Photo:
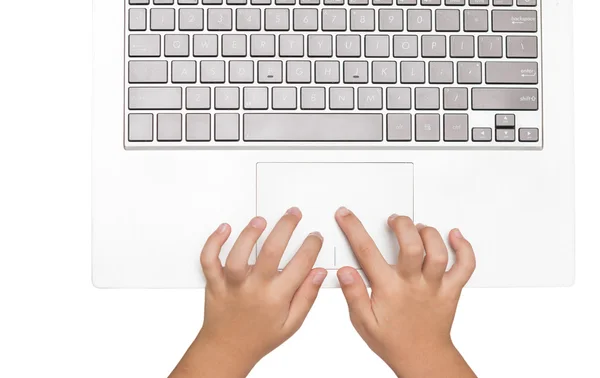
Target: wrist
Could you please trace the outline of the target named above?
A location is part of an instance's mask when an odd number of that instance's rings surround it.
[[[464,371],[461,365],[468,366],[450,339],[442,342],[430,343],[418,346],[413,344],[406,351],[399,351],[389,358],[389,365],[398,377],[418,377],[425,376],[429,378],[434,378],[441,377],[446,378],[461,377],[467,377],[467,375],[456,375],[452,372],[459,371]]]

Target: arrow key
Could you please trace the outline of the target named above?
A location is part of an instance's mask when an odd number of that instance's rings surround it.
[[[513,129],[497,129],[496,132],[496,141],[499,142],[514,142],[515,140],[515,130]]]
[[[491,142],[492,140],[492,128],[473,128],[472,131],[472,138],[473,142]]]
[[[523,128],[519,129],[519,141],[522,142],[538,142],[539,140],[539,130],[536,128]]]
[[[496,114],[495,124],[497,128],[514,128],[516,124],[515,115],[513,114]]]

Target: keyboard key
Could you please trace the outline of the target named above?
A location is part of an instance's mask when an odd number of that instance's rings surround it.
[[[153,114],[130,114],[128,118],[129,123],[128,128],[128,140],[131,142],[151,142],[153,139]]]
[[[242,34],[223,34],[222,37],[222,55],[225,57],[243,57],[247,56],[247,42],[246,35]]]
[[[215,114],[215,141],[239,141],[240,137],[239,132],[239,114],[227,113],[225,114]]]
[[[331,35],[323,34],[309,34],[308,37],[308,44],[307,51],[309,57],[329,57],[333,56],[333,39]]]
[[[207,29],[211,31],[228,31],[232,30],[232,10],[227,8],[212,8],[208,9],[207,22]]]
[[[406,142],[412,140],[412,114],[387,114],[387,141],[402,141]]]
[[[239,99],[239,88],[235,87],[215,87],[215,104],[214,108],[218,110],[236,110],[240,108]]]
[[[538,84],[538,62],[486,62],[486,83],[491,84]]]
[[[303,9],[295,8],[293,11],[293,16],[294,20],[293,25],[293,29],[296,31],[318,31],[318,9]]]
[[[535,36],[508,36],[506,40],[507,40],[507,58],[538,58],[538,38]]]
[[[287,83],[311,83],[311,62],[307,60],[304,61],[287,61],[286,66],[286,77]]]
[[[407,12],[407,31],[432,31],[432,13],[430,9],[408,9]]]
[[[397,82],[397,67],[395,61],[374,61],[372,64],[372,79],[371,81],[375,84],[393,84]]]
[[[186,108],[189,110],[207,110],[211,109],[211,87],[187,87],[186,90]]]
[[[488,32],[488,11],[480,9],[471,9],[469,10],[464,10],[464,31],[469,32]]]
[[[250,37],[250,55],[253,57],[275,57],[275,35],[269,34],[252,34]]]
[[[281,34],[279,37],[279,57],[304,57],[304,36],[299,34]]]
[[[411,94],[411,88],[405,87],[387,87],[387,109],[392,110],[411,110],[412,105]]]
[[[533,10],[494,10],[492,13],[492,31],[497,32],[537,32],[537,11]]]
[[[153,31],[175,31],[175,9],[155,8],[150,10],[150,29]]]
[[[479,47],[478,45],[479,58],[503,58],[503,38],[500,36],[489,36],[479,36],[478,41]]]
[[[272,92],[272,108],[276,110],[293,110],[297,109],[297,91],[296,87],[273,87]]]
[[[183,35],[185,34],[177,35],[171,35],[165,35],[165,49],[164,53],[166,57],[185,57],[189,56],[189,48],[190,44],[189,39],[189,35]]]
[[[330,109],[335,110],[352,110],[354,107],[354,88],[350,87],[330,87],[329,96],[330,105]]]
[[[152,34],[140,35],[142,34],[133,34],[129,36],[129,57],[161,57],[161,36],[157,34],[156,35]]]
[[[287,31],[290,29],[289,16],[289,10],[285,8],[278,8],[274,9],[265,9],[265,31]]]
[[[344,61],[344,83],[366,84],[368,81],[368,62],[364,61]]]
[[[454,66],[453,62],[449,61],[431,61],[429,64],[429,83],[434,84],[452,84],[454,81]]]
[[[415,119],[415,130],[416,138],[415,138],[417,142],[436,142],[440,141],[440,114],[416,114]]]
[[[505,110],[538,110],[538,88],[472,88],[472,110],[496,110],[500,111]]]
[[[196,61],[172,61],[172,75],[171,79],[173,83],[196,83],[197,79],[196,72]]]
[[[397,58],[398,57],[410,57],[414,58],[418,57],[418,37],[415,35],[393,35],[393,56]]]
[[[403,31],[403,9],[379,9],[379,31]]]
[[[244,140],[249,142],[256,141],[312,141],[316,142],[337,141],[359,142],[378,141],[383,141],[383,118],[381,114],[368,114],[350,113],[346,114],[336,113],[292,113],[288,114],[276,113],[249,113],[244,115]]]
[[[169,142],[182,141],[182,114],[158,114],[157,119],[157,140],[160,142]]]
[[[283,83],[283,73],[282,69],[283,63],[280,61],[258,61],[258,83]]]
[[[472,140],[475,142],[491,142],[492,140],[492,128],[473,128],[472,131]]]
[[[375,11],[372,9],[352,9],[350,12],[350,31],[375,31]]]
[[[468,89],[463,87],[449,87],[444,89],[444,110],[468,110]]]
[[[382,88],[376,87],[358,87],[358,110],[379,110],[383,109],[383,101]]]
[[[300,90],[300,108],[303,110],[325,110],[325,87],[302,87]]]
[[[179,12],[179,31],[203,31],[203,9],[199,8],[198,9],[182,8]]]
[[[514,142],[515,140],[515,130],[513,129],[497,129],[496,132],[496,141],[499,142]]]
[[[197,34],[193,36],[193,56],[198,57],[216,57],[218,54],[218,36],[215,34]]]
[[[365,35],[365,57],[375,57],[386,58],[390,56],[389,47],[389,36],[385,35]]]
[[[129,110],[178,110],[182,109],[182,87],[131,87],[129,90]]]
[[[538,142],[539,140],[539,129],[535,128],[523,128],[519,129],[519,141],[522,142]]]
[[[460,31],[460,11],[457,9],[437,9],[436,12],[436,31],[441,32],[456,32]]]
[[[236,29],[239,31],[257,31],[261,30],[261,14],[260,9],[256,8],[238,8],[236,11]]]
[[[449,142],[464,142],[468,141],[469,122],[467,114],[444,114],[444,141]]]
[[[252,83],[254,80],[254,62],[246,60],[244,61],[236,60],[238,61],[229,61],[229,74],[228,78],[230,83]]]
[[[322,31],[346,31],[346,9],[322,9]]]
[[[145,61],[129,61],[129,83],[168,83],[168,61],[151,61],[147,60]]]
[[[315,83],[340,83],[340,63],[337,61],[329,61],[315,61]]]
[[[186,140],[192,142],[210,141],[211,137],[211,114],[187,114],[186,119]]]
[[[225,83],[225,61],[210,61],[204,60],[200,62],[200,83]]]
[[[243,93],[244,109],[249,110],[266,110],[268,107],[268,87],[245,87]]]
[[[482,66],[481,62],[471,62],[465,61],[463,62],[457,62],[457,69],[458,75],[457,82],[460,84],[478,84],[482,83]]]
[[[440,110],[440,93],[439,88],[429,87],[419,87],[415,89],[415,109],[420,110]]]
[[[147,22],[146,9],[129,9],[129,31],[145,31],[147,28]]]
[[[415,62],[407,61],[402,61],[400,65],[400,79],[401,83],[408,84],[425,84],[425,62],[419,61]]]
[[[514,128],[516,125],[516,118],[514,114],[497,114],[495,117],[495,126],[500,128],[505,127]]]
[[[474,37],[466,35],[454,35],[450,37],[450,56],[453,58],[472,58],[475,56]]]

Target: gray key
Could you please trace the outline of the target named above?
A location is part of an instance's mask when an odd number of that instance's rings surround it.
[[[456,32],[460,31],[460,11],[456,9],[437,9],[436,12],[436,31],[441,32]]]
[[[204,60],[200,62],[200,83],[225,83],[225,61],[210,61]]]
[[[472,109],[475,110],[538,110],[538,88],[472,88]]]
[[[283,83],[282,61],[258,61],[258,83]]]
[[[493,0],[493,5],[496,6],[512,6],[513,4],[513,0]]]
[[[182,87],[131,87],[129,90],[129,110],[178,110],[182,108]]]
[[[265,11],[265,31],[286,31],[290,29],[289,16],[289,10],[286,8],[266,8]]]
[[[148,60],[144,61],[129,61],[129,83],[168,83],[168,74],[167,76],[168,65],[167,61],[151,61]]]
[[[146,9],[129,9],[129,31],[145,31],[147,28]]]
[[[410,110],[412,106],[411,95],[411,88],[405,87],[388,87],[387,90],[387,102],[386,100],[388,110]]]
[[[196,61],[172,61],[172,77],[171,79],[173,83],[194,83],[197,81],[196,70]]]
[[[268,107],[268,87],[244,87],[244,109],[249,110],[255,109],[262,110],[266,110]]]
[[[352,110],[354,107],[354,89],[351,87],[331,87],[329,93],[330,109],[335,110]]]
[[[193,55],[196,57],[216,57],[218,53],[218,36],[214,34],[197,34],[193,36]]]
[[[412,141],[412,114],[387,114],[387,141]]]
[[[469,0],[469,5],[474,6],[488,6],[489,4],[489,0]]]
[[[464,11],[464,31],[469,32],[487,32],[489,28],[488,27],[488,11],[481,9],[469,9]]]
[[[275,57],[275,35],[269,34],[252,34],[250,37],[250,55],[254,57]]]
[[[446,37],[438,35],[424,35],[422,38],[422,57],[446,57]]]
[[[481,62],[458,62],[457,65],[458,78],[457,81],[460,84],[478,84],[482,83],[482,66]]]
[[[129,114],[128,121],[129,121],[128,132],[128,140],[131,142],[151,142],[153,139],[153,114]]]
[[[150,29],[154,31],[175,31],[175,9],[157,8],[153,8],[150,12]]]
[[[407,12],[407,31],[432,31],[432,14],[431,10],[427,9],[408,9]]]
[[[514,128],[516,125],[516,116],[513,114],[497,114],[495,118],[495,126],[498,127],[505,127]]]
[[[400,67],[400,79],[401,83],[410,84],[425,84],[425,62],[418,62],[402,61]]]
[[[256,8],[238,8],[236,11],[236,29],[239,31],[257,31],[261,30],[261,16],[260,9]]]
[[[239,141],[240,138],[239,133],[239,114],[227,113],[229,114],[215,114],[215,141]]]
[[[383,109],[383,94],[382,88],[374,87],[359,87],[357,92],[358,102],[358,110],[379,110]]]
[[[340,83],[340,73],[339,62],[335,61],[315,61],[315,83]]]
[[[492,31],[497,32],[537,32],[537,11],[533,10],[494,10],[492,13]]]
[[[322,31],[346,31],[346,9],[322,9]]]
[[[240,108],[239,101],[239,88],[235,87],[215,87],[215,109],[220,110],[236,110]]]
[[[368,83],[368,62],[364,61],[344,61],[344,83]]]
[[[307,47],[309,57],[331,57],[333,54],[333,43],[331,35],[323,34],[309,34],[308,37],[308,49]]]
[[[161,57],[161,35],[139,34],[133,34],[129,36],[129,57]]]
[[[294,17],[293,27],[295,31],[314,31],[318,30],[318,9],[307,9],[295,8],[293,11],[293,19]]]
[[[393,57],[411,57],[415,58],[418,57],[418,37],[415,35],[393,35]]]
[[[507,58],[538,58],[538,40],[536,36],[507,36]]]
[[[469,57],[474,57],[475,55],[474,40],[473,36],[458,35],[454,35],[450,37],[450,55],[452,58]]]
[[[306,110],[321,110],[325,109],[325,87],[302,87],[300,91],[300,105],[301,109]]]
[[[252,83],[254,80],[254,73],[253,75],[254,67],[254,62],[246,60],[242,61],[238,60],[239,61],[229,61],[229,83]]]
[[[427,87],[421,87],[419,88],[415,88],[415,109],[420,110],[438,110],[440,107],[440,93],[439,88]]]
[[[523,128],[519,129],[519,141],[522,142],[538,142],[539,140],[539,130],[536,128]]]
[[[211,107],[211,89],[208,87],[187,87],[186,90],[186,108],[189,110],[209,110]]]
[[[375,31],[375,11],[372,9],[352,9],[350,13],[350,31]]]
[[[468,89],[463,87],[449,87],[444,89],[444,110],[468,110]]]
[[[279,56],[284,57],[300,57],[304,56],[304,36],[300,34],[281,34],[279,37]]]
[[[210,124],[211,114],[186,114],[186,140],[189,142],[210,141],[211,137],[211,122]]]
[[[389,49],[389,36],[385,35],[365,35],[365,57],[389,57],[390,54]]]
[[[379,31],[403,31],[403,9],[379,9]]]
[[[311,61],[287,61],[286,66],[286,77],[287,83],[311,83]]]
[[[356,142],[361,141],[383,141],[383,136],[382,114],[362,114],[354,113],[346,114],[324,113],[305,113],[273,114],[249,113],[244,115],[244,141],[256,141],[340,141]]]
[[[189,35],[165,35],[165,57],[189,57]]]
[[[472,131],[472,140],[475,142],[491,142],[492,140],[492,128],[473,128]]]
[[[436,6],[438,6],[442,4],[442,0],[421,0],[421,5]]]
[[[213,31],[228,31],[232,30],[232,10],[227,8],[209,8],[207,16],[207,29]]]
[[[454,81],[453,62],[445,61],[431,61],[429,64],[429,83],[434,84],[452,84]]]
[[[416,136],[415,141],[422,142],[433,141],[435,142],[440,141],[440,114],[416,114],[415,119],[415,132]]]
[[[361,57],[361,40],[359,35],[336,35],[336,57]]]
[[[515,140],[515,130],[513,129],[497,129],[496,132],[496,141],[499,142],[514,142]]]
[[[225,57],[243,57],[247,55],[247,46],[246,35],[242,34],[222,34],[222,55]]]
[[[169,141],[173,142],[182,140],[182,114],[158,114],[157,119],[157,141]]]
[[[179,12],[179,30],[184,31],[199,31],[203,30],[203,9],[199,8],[182,8]]]
[[[538,84],[538,62],[486,62],[486,83],[491,84]]]
[[[469,128],[468,115],[466,114],[444,114],[444,141],[449,142],[454,142],[459,141],[464,142],[468,141],[468,132]]]
[[[297,109],[297,92],[296,87],[272,87],[272,108],[276,110],[293,110]]]
[[[533,7],[537,5],[537,0],[517,0],[517,6],[526,6]]]
[[[384,84],[382,83],[392,84],[397,82],[397,70],[395,61],[373,61],[372,66],[372,82],[376,84]]]
[[[481,35],[483,36],[479,36],[478,43],[478,50],[480,58],[503,58],[503,40],[501,36],[485,36]]]

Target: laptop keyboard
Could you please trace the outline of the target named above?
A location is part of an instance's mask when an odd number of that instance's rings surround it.
[[[126,0],[125,143],[126,149],[296,146],[391,148],[464,148],[538,149],[542,147],[540,0]]]

